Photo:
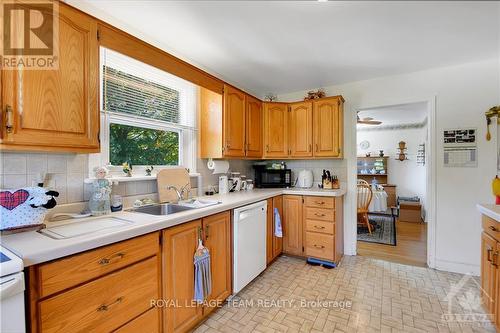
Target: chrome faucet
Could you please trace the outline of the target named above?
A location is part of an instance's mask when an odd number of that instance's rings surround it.
[[[183,186],[179,189],[175,186],[171,185],[167,186],[167,190],[173,190],[176,192],[177,198],[177,202],[183,200],[184,193],[187,191],[189,197],[189,189],[190,185],[189,183]]]

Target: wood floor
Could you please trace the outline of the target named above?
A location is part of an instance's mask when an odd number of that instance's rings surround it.
[[[397,245],[395,246],[357,241],[357,254],[360,256],[386,260],[388,261],[416,266],[426,267],[427,257],[427,234],[426,223],[415,223],[396,221],[396,235]]]

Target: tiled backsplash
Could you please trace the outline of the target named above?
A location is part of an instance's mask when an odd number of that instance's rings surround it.
[[[46,186],[57,190],[60,194],[57,200],[59,204],[72,203],[87,201],[90,195],[91,185],[84,183],[84,179],[88,177],[88,154],[18,153],[6,153],[0,152],[0,188],[9,189],[35,185],[39,173],[48,173],[48,181]],[[157,192],[156,180],[125,182],[113,186],[113,194],[119,194],[123,196],[133,196],[153,193]],[[218,175],[213,175],[206,165],[207,161],[199,159],[197,163],[198,171],[202,176],[203,190],[207,189],[209,185],[218,185]],[[230,170],[241,172],[251,178],[253,178],[252,161],[237,160],[230,160]]]
[[[83,183],[88,174],[88,155],[84,154],[20,153],[0,153],[0,188],[8,189],[34,185],[39,173],[49,173],[47,186],[56,190],[61,194],[57,200],[59,204],[80,202],[89,200],[91,186]],[[338,176],[340,182],[346,182],[347,178],[346,161],[342,160],[324,159],[326,160],[286,160],[287,165],[292,171],[293,180],[299,171],[305,168],[313,171],[315,182],[321,182],[322,169],[328,169]],[[119,194],[123,196],[133,196],[153,193],[157,192],[156,179],[147,181],[125,182],[113,186],[113,194]],[[207,189],[210,184],[217,187],[219,175],[213,175],[206,165],[207,160],[197,159],[198,172],[202,175],[203,191]],[[229,160],[230,171],[237,171],[251,179],[255,178],[252,165],[256,161],[240,160]]]
[[[324,170],[330,170],[331,174],[337,176],[340,182],[347,182],[347,166],[346,160],[326,159],[319,160],[285,160],[287,167],[292,170],[292,183],[294,182],[298,174],[298,172],[304,169],[308,169],[313,171],[314,181],[318,183],[321,182],[322,172]],[[280,161],[268,161],[268,163],[273,162],[282,162]]]
[[[60,154],[16,153],[0,153],[1,166],[0,175],[0,188],[14,188],[27,186],[31,186],[37,178],[39,173],[46,173],[51,175],[46,186],[50,187],[58,191],[60,195],[57,203],[79,202],[84,200],[84,185],[83,181],[88,174],[88,155],[84,154]]]

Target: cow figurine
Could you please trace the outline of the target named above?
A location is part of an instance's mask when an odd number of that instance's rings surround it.
[[[15,230],[25,228],[30,228],[38,226],[42,226],[44,221],[47,210],[55,207],[57,203],[54,197],[58,197],[59,193],[55,191],[45,189],[41,187],[28,187],[15,190],[8,190],[0,191],[0,230]]]

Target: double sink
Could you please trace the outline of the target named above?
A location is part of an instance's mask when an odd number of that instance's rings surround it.
[[[183,202],[177,204],[173,203],[155,204],[134,208],[128,211],[148,214],[153,215],[169,215],[184,211],[195,209],[202,208],[218,204],[221,202],[211,200],[193,199],[192,200]]]
[[[80,236],[113,231],[119,228],[126,227],[132,225],[135,221],[123,217],[109,215],[105,216],[92,218],[83,218],[72,221],[64,221],[51,223],[48,227],[39,231],[42,235],[55,239],[66,239]],[[193,199],[188,201],[184,201],[180,203],[168,203],[147,205],[130,209],[129,212],[133,212],[161,216],[171,215],[177,213],[206,207],[219,204],[222,202],[211,200]]]

